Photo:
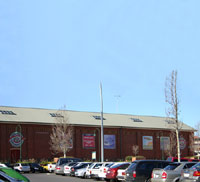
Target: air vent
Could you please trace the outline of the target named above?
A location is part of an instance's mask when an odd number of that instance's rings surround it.
[[[52,116],[50,117],[63,117],[61,114],[57,113],[48,113]]]
[[[165,122],[167,122],[169,124],[174,124],[176,123],[172,120],[165,120]]]
[[[10,111],[0,110],[1,114],[10,115],[15,115],[17,114],[12,111]]]
[[[134,122],[143,122],[143,121],[137,118],[129,118]]]
[[[92,116],[97,120],[101,120],[101,116]],[[106,120],[104,117],[103,120]]]

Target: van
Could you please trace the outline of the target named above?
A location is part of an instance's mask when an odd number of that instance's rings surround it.
[[[170,161],[160,160],[135,160],[137,161],[132,162],[125,172],[125,178],[126,182],[131,182],[135,181],[140,182],[149,182],[151,179],[151,174],[153,169],[156,168],[162,168],[166,167],[169,163],[171,163]]]

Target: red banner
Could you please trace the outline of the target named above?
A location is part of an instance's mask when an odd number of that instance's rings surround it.
[[[83,143],[83,148],[95,148],[95,136],[91,134],[83,134],[83,139],[82,137],[83,141],[82,140]]]

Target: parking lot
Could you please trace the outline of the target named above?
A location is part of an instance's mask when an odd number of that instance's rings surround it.
[[[60,175],[56,175],[53,173],[28,173],[24,174],[24,175],[29,178],[31,182],[73,182],[71,181],[76,182],[93,182],[96,180],[90,179],[83,179],[75,177],[65,176]]]

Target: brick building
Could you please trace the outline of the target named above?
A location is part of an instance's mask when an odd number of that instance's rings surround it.
[[[164,117],[139,116],[124,114],[103,114],[104,130],[104,159],[113,160],[120,159],[124,159],[126,156],[133,155],[132,148],[133,145],[139,145],[139,155],[145,156],[148,159],[161,159],[166,157],[164,151],[170,143],[170,132],[173,128],[173,123]],[[49,144],[50,134],[52,125],[57,121],[55,121],[57,110],[29,108],[7,107],[0,107],[0,161],[17,161],[20,157],[19,135],[22,139],[21,152],[22,159],[51,159],[54,157],[62,156],[62,154],[52,155]],[[100,134],[101,122],[99,113],[90,112],[66,111],[70,124],[74,126],[73,142],[71,151],[67,153],[68,156],[72,156],[84,159],[91,159],[92,152],[96,151],[96,159],[99,160],[100,156]],[[181,157],[193,155],[192,147],[189,147],[189,140],[194,133],[194,129],[184,123],[181,129]]]

